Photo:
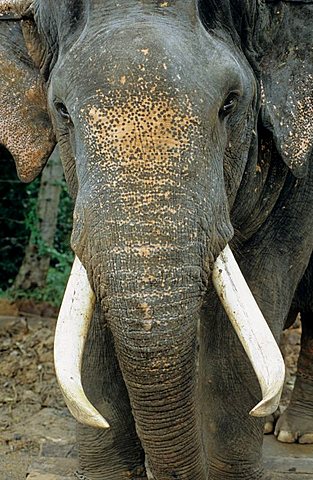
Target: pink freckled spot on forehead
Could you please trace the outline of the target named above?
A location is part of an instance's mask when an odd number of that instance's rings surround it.
[[[136,214],[140,219],[143,214],[143,205],[151,211],[151,229],[154,218],[154,208],[158,205],[155,215],[162,214],[167,223],[172,223],[172,219],[178,212],[172,207],[177,200],[170,193],[174,189],[179,189],[184,169],[182,162],[192,161],[193,155],[197,154],[195,145],[200,133],[200,120],[194,113],[189,97],[181,96],[179,103],[166,92],[160,92],[159,86],[152,83],[145,83],[142,78],[143,92],[130,93],[125,89],[97,94],[91,103],[86,105],[79,115],[84,127],[84,136],[89,159],[88,166],[90,173],[97,169],[101,170],[119,209],[124,212],[126,222]],[[158,254],[160,246],[141,246],[136,255],[143,257]],[[176,234],[174,225],[171,234]],[[108,202],[105,208],[110,208]]]
[[[90,106],[87,116],[87,139],[91,146],[96,142],[98,153],[109,161],[114,153],[114,157],[119,159],[121,166],[132,167],[132,171],[148,168],[152,173],[157,164],[163,171],[173,158],[180,156],[182,152],[190,148],[192,131],[197,128],[197,119],[190,113],[190,105],[186,105],[184,111],[173,105],[173,101],[165,96],[156,99],[144,94],[141,98],[136,96],[124,101],[117,99],[111,100],[109,108],[105,105],[101,107]]]

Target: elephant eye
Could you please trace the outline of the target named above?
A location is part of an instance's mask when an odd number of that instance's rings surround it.
[[[239,96],[237,92],[231,92],[227,97],[224,102],[222,107],[219,112],[220,117],[223,119],[232,113],[233,113],[237,106],[239,98]]]
[[[71,118],[69,113],[65,105],[61,102],[55,102],[55,107],[60,116],[69,123],[71,122]]]

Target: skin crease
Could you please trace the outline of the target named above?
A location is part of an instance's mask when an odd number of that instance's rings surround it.
[[[98,300],[84,356],[83,381],[87,395],[112,426],[106,432],[79,425],[80,479],[113,480],[146,478],[145,458],[155,479],[265,480],[261,459],[263,420],[249,417],[248,412],[261,398],[256,378],[212,288],[210,277],[213,261],[229,241],[252,291],[277,340],[290,312],[302,312],[304,324],[303,349],[293,406],[280,428],[295,430],[295,410],[304,436],[313,431],[311,411],[301,403],[301,393],[307,400],[312,388],[312,301],[306,293],[312,291],[310,258],[312,250],[312,161],[308,146],[312,138],[309,83],[309,48],[297,54],[291,43],[307,44],[302,20],[312,14],[311,6],[218,1],[195,2],[183,0],[74,1],[36,0],[34,10],[41,46],[35,60],[47,85],[49,108],[60,147],[67,180],[75,201],[72,247],[85,265]],[[38,45],[38,33],[29,32],[26,43]]]

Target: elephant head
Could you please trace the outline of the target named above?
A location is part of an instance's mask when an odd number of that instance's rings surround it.
[[[72,245],[77,257],[61,311],[56,334],[55,362],[60,384],[71,411],[81,421],[94,426],[109,427],[84,395],[79,372],[84,343],[95,300],[99,303],[113,336],[118,359],[128,391],[139,437],[153,467],[157,455],[166,455],[170,442],[183,436],[187,455],[191,456],[189,478],[201,478],[201,442],[195,398],[197,370],[198,321],[204,298],[213,283],[256,371],[264,398],[251,414],[264,416],[276,408],[284,376],[284,368],[278,348],[238,268],[228,246],[234,234],[230,216],[237,194],[248,172],[256,170],[257,130],[260,120],[272,131],[285,161],[298,177],[305,174],[312,128],[306,128],[300,144],[288,142],[288,116],[298,122],[305,116],[300,108],[288,113],[283,101],[276,105],[275,79],[280,73],[267,38],[256,34],[260,22],[265,29],[272,27],[278,7],[272,2],[169,0],[131,0],[29,1],[0,1],[0,33],[7,39],[1,48],[1,85],[7,97],[10,77],[20,99],[17,103],[0,102],[1,119],[5,113],[10,118],[0,140],[11,150],[23,178],[27,180],[37,173],[51,147],[53,130],[60,146],[66,178],[75,201]],[[298,91],[290,91],[290,102],[305,102]],[[162,437],[162,428],[169,423],[174,427],[170,438]],[[289,5],[282,5],[281,25],[288,20]],[[51,122],[49,127],[42,100],[45,91]],[[29,151],[39,141],[41,146],[34,155]],[[30,96],[27,74],[35,86]],[[152,420],[157,409],[160,421]],[[25,107],[32,96],[32,108]],[[292,70],[290,76],[303,74]]]

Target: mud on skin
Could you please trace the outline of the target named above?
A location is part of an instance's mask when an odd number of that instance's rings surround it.
[[[79,425],[80,479],[111,480],[146,478],[145,460],[156,480],[184,479],[203,480],[265,480],[261,458],[263,420],[250,417],[248,413],[261,399],[257,379],[214,291],[210,276],[215,260],[229,242],[245,277],[276,339],[284,328],[290,309],[302,313],[303,328],[302,353],[295,395],[289,411],[276,427],[290,440],[312,439],[312,353],[312,263],[312,135],[312,33],[310,27],[313,5],[301,2],[184,0],[68,0],[0,1],[0,118],[6,118],[5,128],[0,129],[0,141],[13,153],[21,180],[29,181],[39,172],[57,137],[69,188],[75,200],[72,247],[84,265],[97,300],[83,361],[83,382],[86,395],[111,425],[108,431]]]

